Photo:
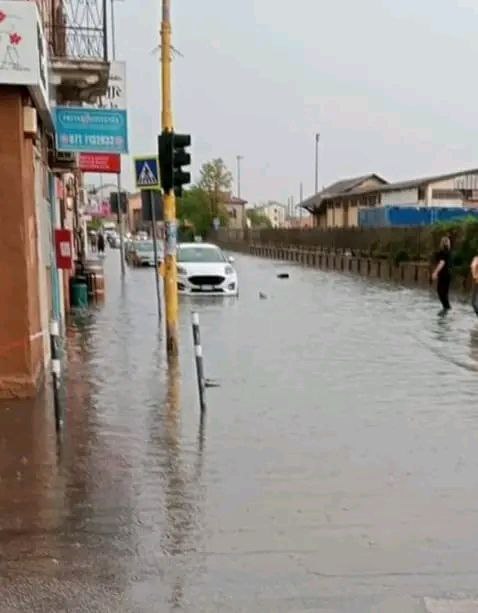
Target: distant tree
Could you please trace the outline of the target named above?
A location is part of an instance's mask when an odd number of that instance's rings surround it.
[[[182,227],[192,229],[194,234],[203,236],[207,234],[212,227],[213,219],[213,215],[211,211],[209,197],[206,191],[194,185],[192,188],[183,192],[183,196],[178,202],[178,218]]]
[[[255,209],[248,209],[246,213],[249,220],[251,224],[251,227],[260,228],[272,228],[272,223],[270,219],[265,215],[259,211]]]
[[[233,180],[232,175],[221,158],[217,158],[203,164],[200,171],[200,177],[197,186],[208,195],[210,210],[213,217],[227,217],[224,213],[224,200],[227,194],[231,192]]]
[[[92,221],[88,222],[87,227],[88,231],[91,230],[98,231],[102,226],[102,220],[99,218],[93,218]]]

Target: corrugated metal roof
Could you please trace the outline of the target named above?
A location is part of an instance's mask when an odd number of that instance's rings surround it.
[[[317,209],[323,201],[332,198],[336,198],[342,196],[381,192],[400,191],[410,189],[423,187],[429,184],[472,174],[478,174],[478,168],[474,168],[455,172],[413,179],[399,182],[389,183],[376,174],[371,174],[360,177],[339,181],[327,187],[321,192],[304,201],[301,206],[310,211]],[[372,178],[376,178],[383,182],[383,185],[372,187],[365,190],[360,190],[360,184]]]
[[[371,173],[369,174],[352,178],[345,179],[334,183],[326,187],[320,192],[302,202],[301,207],[311,210],[318,206],[323,200],[348,194],[356,193],[360,193],[360,185],[365,182],[371,179],[376,179],[385,185],[387,181],[375,173]],[[376,189],[372,189],[369,191],[376,191]]]
[[[425,186],[429,184],[470,174],[478,174],[478,169],[470,169],[451,173],[432,176],[399,182],[390,183],[380,188],[380,191],[399,191],[412,188]]]
[[[358,177],[352,178],[339,181],[325,188],[321,193],[322,197],[326,197],[329,195],[338,195],[343,193],[347,193],[359,187],[363,183],[368,180],[375,178],[384,183],[387,182],[376,174],[369,174]]]

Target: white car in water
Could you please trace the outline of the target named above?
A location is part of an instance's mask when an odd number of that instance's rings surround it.
[[[221,249],[212,244],[202,243],[183,243],[178,246],[177,255],[178,290],[180,294],[192,295],[237,296],[239,291],[237,274],[232,264],[234,258],[227,258]]]

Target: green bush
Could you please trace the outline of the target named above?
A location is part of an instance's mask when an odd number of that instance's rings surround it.
[[[395,265],[395,266],[399,266],[401,262],[406,262],[410,261],[411,257],[411,255],[407,250],[403,249],[399,249],[392,254],[392,260]]]
[[[87,225],[87,229],[88,231],[92,230],[97,231],[101,229],[102,225],[102,220],[99,218],[93,218]]]
[[[452,243],[452,254],[453,258],[452,262],[455,273],[463,277],[468,277],[470,264],[474,256],[478,254],[478,221],[473,217],[459,221],[444,223],[440,223],[433,226],[431,230],[434,253],[438,250],[441,238],[444,236],[449,236]]]

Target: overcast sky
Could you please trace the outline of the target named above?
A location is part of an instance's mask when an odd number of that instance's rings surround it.
[[[242,195],[252,203],[270,199],[286,202],[289,194],[298,199],[301,180],[306,197],[314,191],[314,134],[320,131],[320,186],[348,176],[377,172],[390,181],[478,166],[478,0],[176,0],[172,0],[174,46],[184,55],[174,61],[175,130],[193,134],[193,176],[205,160],[221,156],[235,174],[237,154],[242,154]],[[118,58],[128,62],[131,154],[149,154],[155,148],[160,119],[159,55],[152,52],[158,41],[160,0],[125,0],[116,4],[118,47]]]

